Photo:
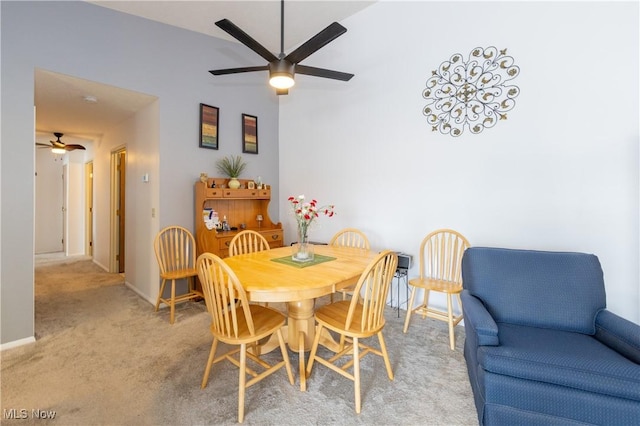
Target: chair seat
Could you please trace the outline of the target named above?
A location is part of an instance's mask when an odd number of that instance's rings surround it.
[[[272,308],[250,304],[249,307],[254,324],[255,329],[255,333],[251,336],[242,307],[236,309],[238,317],[238,337],[231,339],[223,335],[217,334],[212,326],[211,329],[214,336],[218,338],[221,342],[234,344],[251,343],[255,342],[271,335],[279,328],[285,324],[286,318],[282,313]]]
[[[190,277],[197,276],[197,271],[194,267],[193,269],[183,269],[165,272],[160,274],[161,278],[169,280],[176,280]]]
[[[478,350],[478,362],[483,369],[496,374],[567,387],[589,392],[640,401],[640,370],[636,364],[604,345],[592,336],[579,333],[507,324],[499,324],[500,346],[481,346]]]
[[[462,293],[462,286],[460,283],[441,280],[426,278],[423,279],[417,278],[409,280],[409,284],[412,286],[429,290],[451,294]]]
[[[351,301],[339,301],[319,308],[316,312],[316,320],[324,326],[331,330],[339,332],[349,337],[356,337],[360,338],[367,337],[374,335],[383,329],[385,322],[383,319],[379,326],[374,329],[363,332],[361,330],[362,308],[364,307],[360,304],[356,305],[352,322],[349,329],[344,329]]]

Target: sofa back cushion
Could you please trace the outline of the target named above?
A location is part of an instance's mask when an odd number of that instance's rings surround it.
[[[595,331],[595,318],[598,312],[606,307],[606,298],[602,271],[598,258],[591,254],[568,252],[553,252],[480,247],[473,247],[466,250],[462,262],[463,287],[482,301],[496,322],[570,331],[593,335]]]

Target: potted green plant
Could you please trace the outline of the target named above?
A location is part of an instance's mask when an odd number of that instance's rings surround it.
[[[228,157],[226,156],[218,160],[217,165],[218,171],[230,178],[230,180],[228,184],[230,188],[236,189],[240,187],[240,183],[237,179],[246,167],[248,163],[244,162],[244,161],[240,155],[236,156],[232,156]]]

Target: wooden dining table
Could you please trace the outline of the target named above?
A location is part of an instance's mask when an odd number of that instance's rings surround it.
[[[365,249],[324,245],[314,245],[315,258],[313,262],[299,263],[291,260],[292,248],[287,246],[264,251],[233,256],[224,259],[234,272],[243,286],[250,302],[286,302],[288,321],[285,337],[290,349],[300,353],[300,381],[302,390],[305,390],[304,361],[304,352],[310,350],[316,331],[314,314],[315,298],[333,293],[356,283],[377,252]],[[320,341],[335,352],[339,345],[328,334]],[[271,347],[265,346],[263,350],[268,351]]]

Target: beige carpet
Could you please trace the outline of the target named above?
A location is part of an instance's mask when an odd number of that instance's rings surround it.
[[[237,370],[227,363],[214,365],[208,387],[201,391],[200,382],[212,339],[208,329],[209,317],[202,302],[188,302],[178,307],[174,326],[169,325],[167,308],[155,313],[150,305],[125,286],[121,275],[105,273],[90,260],[68,260],[40,263],[36,268],[36,343],[3,351],[1,355],[1,424],[112,425],[199,425],[234,424],[237,420]],[[462,352],[464,328],[457,327],[457,351],[449,351],[446,324],[432,320],[414,319],[407,334],[402,333],[403,318],[398,318],[395,310],[388,308],[385,335],[395,376],[395,381],[388,381],[381,357],[367,356],[362,361],[362,414],[355,414],[352,382],[317,364],[308,382],[308,392],[300,392],[297,381],[297,354],[289,353],[296,377],[296,386],[290,386],[283,369],[247,390],[244,423],[250,425],[326,425],[339,424],[392,425],[474,425],[477,421]],[[55,411],[54,420],[36,419],[34,410]],[[12,416],[26,419],[10,420]]]

